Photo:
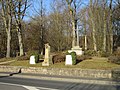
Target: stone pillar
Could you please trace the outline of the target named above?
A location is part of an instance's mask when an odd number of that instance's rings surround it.
[[[50,47],[48,43],[46,44],[45,45],[45,58],[43,64],[42,62],[42,66],[50,66],[48,65],[52,64],[52,59],[50,57]]]

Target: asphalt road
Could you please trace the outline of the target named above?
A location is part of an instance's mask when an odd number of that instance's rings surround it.
[[[120,90],[120,85],[108,85],[110,84],[106,85],[92,84],[77,83],[73,82],[75,83],[69,82],[60,81],[44,80],[36,79],[20,78],[16,77],[4,76],[0,76],[0,90]]]

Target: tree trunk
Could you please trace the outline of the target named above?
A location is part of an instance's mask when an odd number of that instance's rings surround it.
[[[110,52],[112,55],[113,51],[113,30],[112,17],[112,1],[114,0],[110,0],[110,44],[111,42],[110,47]]]
[[[96,45],[95,28],[93,24],[93,32],[92,33],[93,33],[93,46],[94,46],[94,51],[97,51],[97,45]],[[94,24],[94,23],[93,23]]]
[[[87,50],[87,36],[86,23],[86,16],[84,14],[84,20],[85,20],[84,24],[84,28],[85,32],[84,30],[85,34],[85,40],[84,38],[85,42],[84,40],[85,47],[85,50]]]
[[[94,51],[97,51],[97,47],[96,38],[95,32],[96,33],[94,19],[93,21],[94,16],[92,11],[93,9],[92,2],[94,1],[90,0],[90,7],[91,5],[90,10],[90,17],[92,25],[92,31],[93,41],[93,45]]]
[[[1,7],[2,5],[1,9],[2,7],[2,16],[4,23],[7,35],[7,48],[6,57],[10,57],[11,47],[10,48],[11,40],[11,34],[12,20],[11,9],[11,5],[10,1],[5,1],[1,0],[1,5],[2,3]]]
[[[94,22],[92,17],[94,16],[92,14],[91,16],[90,19],[91,17],[92,27],[92,31],[93,41],[93,45],[94,51],[97,51],[97,47],[95,34],[96,33],[95,26]],[[92,12],[91,11],[91,13],[92,13]]]
[[[104,35],[103,39],[104,37],[103,44],[103,51],[106,52],[106,27],[107,29],[106,24],[106,19],[105,10],[104,13],[104,33],[103,31]]]
[[[22,35],[20,27],[16,28],[18,29],[18,34],[19,46],[20,56],[23,56],[24,55],[23,44]]]
[[[75,25],[75,13],[76,11],[72,8],[71,3],[72,5],[73,0],[70,1],[68,0],[65,1],[68,3],[69,14],[70,12],[72,23],[72,47],[73,49],[76,44],[76,37],[75,28],[76,30]]]
[[[72,36],[73,34],[72,41],[72,47],[73,49],[76,44],[76,40],[75,29],[75,23],[73,19],[72,21]]]
[[[7,25],[6,19],[3,17],[4,24],[6,29],[7,37],[7,48],[6,57],[9,58],[10,57],[11,47],[10,48],[11,40],[11,22],[10,20],[8,24],[10,25]]]
[[[87,35],[85,35],[85,50],[87,50]]]
[[[10,56],[11,49],[10,45],[11,41],[11,35],[10,31],[7,31],[7,50],[6,57],[9,58]]]

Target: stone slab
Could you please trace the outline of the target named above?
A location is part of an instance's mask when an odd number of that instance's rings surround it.
[[[84,52],[81,50],[68,50],[69,53],[74,52],[76,52],[77,55],[83,55]]]
[[[66,55],[65,65],[72,65],[72,56],[70,55]]]
[[[74,46],[71,50],[68,50],[69,53],[74,52],[76,52],[77,55],[83,55],[84,53],[85,52],[81,50],[83,49],[78,46]]]
[[[36,64],[35,60],[35,56],[31,56],[30,58],[30,62],[28,63],[32,64]]]

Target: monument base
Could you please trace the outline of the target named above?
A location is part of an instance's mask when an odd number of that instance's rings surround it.
[[[48,66],[51,65],[47,62],[44,62],[43,61],[42,66]]]
[[[78,46],[74,46],[71,50],[68,50],[69,53],[74,52],[76,52],[77,55],[83,55],[84,52],[81,50],[83,49]]]
[[[48,58],[44,59],[44,62],[42,62],[42,66],[49,66],[53,64],[52,59],[52,55],[50,55],[50,58]]]

